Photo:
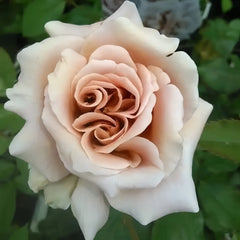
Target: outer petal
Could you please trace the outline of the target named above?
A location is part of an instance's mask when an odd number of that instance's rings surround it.
[[[74,192],[73,192],[71,205],[73,214],[78,221],[85,238],[85,240],[93,240],[98,230],[104,225],[108,218],[109,212],[109,207],[103,194],[97,187],[89,182],[80,179]]]
[[[79,36],[84,38],[97,29],[101,24],[101,22],[99,22],[89,25],[77,25],[65,23],[63,23],[59,21],[50,21],[45,24],[45,29],[47,32],[51,37],[55,36],[59,36],[70,35]]]
[[[55,208],[67,209],[70,205],[71,199],[70,200],[73,191],[76,186],[77,181],[78,179],[75,175],[70,175],[60,180],[60,181],[48,184],[44,189],[45,202],[50,206],[50,207]]]
[[[153,118],[152,122],[150,126],[144,134],[144,136],[151,141],[157,146],[159,150],[160,158],[164,165],[164,171],[167,176],[172,172],[180,160],[182,153],[182,138],[179,133],[183,126],[183,120],[182,122],[183,114],[183,100],[181,94],[177,88],[173,85],[165,85],[156,93],[157,101],[154,108],[153,113]]]
[[[58,156],[55,145],[42,123],[41,116],[43,106],[44,90],[47,83],[47,75],[53,71],[56,63],[60,57],[61,51],[69,46],[78,51],[80,48],[82,43],[82,39],[78,37],[67,36],[61,37],[50,38],[24,49],[18,54],[18,58],[21,68],[21,73],[19,77],[19,80],[12,89],[7,89],[7,95],[10,100],[4,105],[7,110],[15,112],[26,120],[26,124],[14,139],[10,146],[10,153],[28,162],[36,168],[40,172],[51,181],[56,181],[67,175],[68,173],[59,159]]]
[[[184,111],[184,121],[187,121],[191,117],[193,113],[196,109],[198,105],[199,96],[198,91],[198,76],[197,67],[193,60],[184,52],[176,52],[168,57],[164,58],[161,66],[164,72],[168,74],[171,80],[171,83],[177,86],[181,93],[183,97]]]
[[[51,106],[53,111],[61,124],[70,132],[74,134],[75,132],[72,127],[72,123],[74,120],[72,114],[74,111],[73,106],[73,99],[71,87],[72,81],[74,77],[77,73],[86,63],[86,59],[71,49],[65,49],[61,54],[61,59],[57,64],[54,72],[48,75],[48,92]]]
[[[39,194],[38,197],[35,207],[31,222],[30,227],[31,231],[34,232],[39,232],[39,228],[38,227],[40,222],[46,218],[47,217],[48,207],[45,203],[45,202],[44,198],[42,194]]]
[[[109,176],[97,176],[90,174],[84,174],[85,178],[99,186],[106,194],[112,197],[118,194],[122,189],[151,188],[156,187],[164,177],[163,165],[160,159],[157,147],[151,142],[144,138],[140,137],[135,137],[130,140],[126,142],[119,146],[116,150],[119,151],[127,151],[131,153],[137,154],[141,160],[141,164],[135,168],[130,167],[126,169],[118,174],[113,175]]]
[[[86,38],[86,41],[83,46],[81,52],[84,56],[89,57],[94,50],[100,46],[109,44],[110,45],[116,45],[120,46],[124,48],[128,51],[134,62],[138,62],[147,65],[158,65],[159,67],[160,62],[159,58],[171,54],[175,51],[178,46],[179,40],[175,38],[167,38],[166,36],[162,35],[156,30],[148,28],[140,27],[129,20],[129,19],[122,17],[109,21],[107,21],[102,24],[100,28],[99,28]]]
[[[46,177],[39,173],[37,169],[36,169],[30,165],[29,166],[29,175],[28,184],[32,191],[36,193],[44,188],[49,182]]]
[[[187,121],[182,130],[180,134],[181,134],[184,140],[183,157],[184,157],[186,168],[188,165],[188,173],[191,174],[192,166],[192,157],[194,153],[194,151],[197,145],[198,141],[200,137],[206,121],[211,112],[213,108],[213,106],[207,102],[200,98],[199,99],[199,103],[198,107],[196,111],[190,120]]]
[[[129,19],[130,21],[139,26],[143,26],[141,18],[139,15],[138,11],[135,4],[132,2],[128,1],[124,1],[122,5],[117,9],[119,10],[116,11],[110,16],[106,19],[105,20],[104,22],[110,21],[116,19],[120,17],[124,17]]]
[[[73,35],[80,36],[84,38],[93,32],[98,28],[101,26],[102,22],[98,22],[90,25],[84,25],[80,26],[72,24],[69,24],[63,23],[59,21],[49,21],[45,26],[46,31],[48,32],[50,36],[65,35]],[[110,21],[119,17],[125,17],[127,18],[136,24],[140,26],[142,26],[142,22],[137,10],[137,9],[134,3],[127,1],[125,1],[122,5],[116,12],[106,19],[105,20],[104,22]]]
[[[113,207],[134,217],[142,224],[146,224],[170,213],[182,211],[189,211],[194,212],[198,211],[198,207],[194,184],[191,175],[192,159],[195,148],[205,123],[213,107],[205,101],[201,100],[199,106],[191,119],[186,124],[182,131],[182,135],[184,139],[182,159],[175,171],[167,178],[160,183],[157,187],[152,189],[130,190],[122,191],[119,195],[112,197],[107,196],[108,201]]]

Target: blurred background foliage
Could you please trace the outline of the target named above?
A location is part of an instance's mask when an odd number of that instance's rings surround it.
[[[202,13],[211,2],[209,13],[198,30],[193,33],[189,39],[181,41],[179,49],[186,51],[190,54],[197,64],[200,76],[200,82],[199,86],[200,96],[213,104],[214,109],[200,141],[194,158],[193,169],[193,174],[200,206],[200,212],[196,214],[190,213],[177,213],[166,216],[146,226],[142,226],[130,217],[112,209],[109,220],[96,236],[96,240],[105,240],[109,239],[124,240],[240,240],[240,119],[240,41],[240,0],[201,0],[200,4]],[[19,71],[19,66],[16,60],[16,54],[24,47],[47,37],[43,27],[45,22],[58,19],[65,22],[77,24],[90,24],[103,18],[100,0],[0,0],[0,240],[52,240],[83,239],[80,229],[70,210],[65,211],[48,209],[47,217],[38,224],[38,232],[32,232],[30,228],[36,203],[39,198],[37,194],[33,194],[27,185],[28,177],[28,167],[26,163],[9,155],[8,146],[11,140],[25,122],[20,117],[3,109],[3,104],[7,99],[5,93],[6,88],[13,86]]]

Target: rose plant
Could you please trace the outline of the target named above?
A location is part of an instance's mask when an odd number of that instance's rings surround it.
[[[13,88],[7,90],[7,95],[10,100],[5,104],[5,108],[16,113],[26,120],[25,125],[10,144],[10,153],[29,162],[29,186],[35,193],[43,189],[46,203],[52,207],[66,209],[70,206],[87,240],[93,239],[96,233],[107,221],[110,207],[131,215],[141,223],[146,224],[170,213],[181,211],[199,211],[191,171],[193,154],[205,123],[212,109],[210,104],[199,98],[198,91],[198,75],[196,66],[190,57],[184,52],[175,52],[180,40],[162,35],[156,30],[144,27],[134,4],[126,1],[115,13],[105,20],[88,26],[78,26],[55,21],[47,23],[45,27],[51,37],[24,49],[17,56],[21,69],[18,81]]]

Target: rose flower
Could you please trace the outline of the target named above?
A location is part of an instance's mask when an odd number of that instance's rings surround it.
[[[198,75],[196,66],[190,57],[184,52],[175,52],[179,42],[177,38],[167,38],[156,30],[144,27],[134,4],[126,1],[115,13],[105,20],[88,26],[78,26],[55,21],[47,23],[45,27],[51,37],[22,50],[18,55],[21,71],[18,81],[13,88],[6,91],[10,100],[5,104],[5,108],[16,113],[26,120],[25,125],[13,140],[10,146],[10,153],[30,163],[29,184],[33,192],[44,191],[46,203],[55,208],[67,209],[70,205],[74,215],[78,221],[86,240],[92,240],[97,232],[107,221],[110,206],[132,216],[143,224],[147,224],[167,214],[180,211],[198,211],[198,205],[191,173],[192,160],[194,151],[205,123],[212,109],[210,104],[199,98],[198,91]]]

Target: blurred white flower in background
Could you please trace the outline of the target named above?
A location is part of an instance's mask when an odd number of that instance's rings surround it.
[[[181,39],[185,39],[189,38],[191,33],[192,33],[200,27],[202,23],[202,18],[199,4],[199,0],[159,0],[155,1],[141,0],[132,0],[136,5],[145,26],[157,29],[163,34],[180,38]],[[125,0],[102,0],[102,8],[105,15],[107,16],[113,13]]]

